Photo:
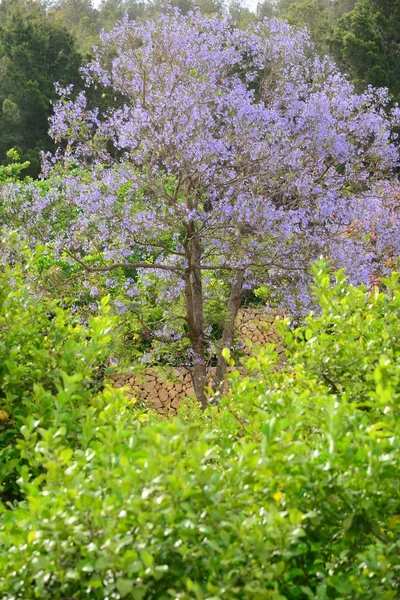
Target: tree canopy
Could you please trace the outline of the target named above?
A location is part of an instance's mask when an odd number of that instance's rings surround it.
[[[268,0],[258,5],[256,17],[240,0],[233,0],[226,5],[219,0],[176,0],[167,3],[162,0],[147,2],[136,0],[104,0],[95,6],[92,0],[4,0],[0,5],[1,22],[0,67],[0,119],[2,134],[0,145],[0,162],[7,162],[6,153],[13,145],[17,147],[23,159],[31,161],[30,174],[37,176],[40,169],[39,151],[52,148],[47,132],[47,121],[52,111],[50,103],[55,98],[54,82],[66,83],[73,82],[76,90],[79,86],[78,70],[81,64],[93,56],[93,47],[100,43],[100,30],[110,31],[126,13],[130,19],[141,21],[168,12],[170,7],[177,7],[185,14],[196,8],[204,14],[231,15],[241,29],[253,22],[274,16],[288,21],[291,25],[307,28],[318,52],[322,55],[327,54],[335,59],[340,69],[348,75],[358,91],[364,90],[368,85],[388,87],[393,100],[400,98],[400,28],[399,1],[371,0]]]

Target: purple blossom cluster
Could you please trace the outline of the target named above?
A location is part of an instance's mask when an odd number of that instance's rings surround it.
[[[61,247],[76,248],[81,259],[91,250],[94,242],[100,241],[109,264],[128,260],[139,246],[143,255],[158,252],[159,276],[183,272],[188,263],[179,233],[187,222],[195,222],[206,248],[202,266],[249,268],[248,287],[257,283],[262,265],[263,278],[270,273],[272,282],[289,271],[297,282],[309,260],[326,253],[358,279],[366,279],[373,257],[364,251],[363,236],[341,235],[361,213],[368,230],[370,218],[364,214],[368,201],[370,214],[379,209],[372,190],[398,162],[398,152],[392,132],[393,121],[399,119],[398,109],[387,115],[388,94],[383,90],[355,94],[351,86],[328,59],[316,57],[307,34],[278,21],[264,22],[245,32],[234,28],[229,20],[206,19],[197,12],[186,17],[176,13],[141,24],[124,20],[110,33],[104,33],[95,57],[83,70],[87,85],[96,88],[100,96],[106,86],[125,99],[101,115],[98,108],[89,110],[85,92],[71,100],[71,88],[59,90],[63,98],[56,106],[51,125],[52,136],[69,142],[63,158],[90,168],[91,175],[65,175],[62,188],[39,198],[32,189],[24,208],[34,220],[46,213],[50,224],[58,219],[61,204],[75,215],[55,241]],[[248,85],[250,80],[262,80],[257,94]],[[119,199],[120,189],[128,184],[123,200]],[[245,72],[244,80],[238,76],[239,69]]]

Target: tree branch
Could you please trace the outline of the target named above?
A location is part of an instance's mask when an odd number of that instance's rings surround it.
[[[71,252],[66,252],[75,260],[87,271],[91,273],[102,272],[107,272],[115,270],[121,268],[140,268],[147,269],[162,270],[175,273],[183,277],[183,271],[176,268],[166,265],[162,265],[154,263],[148,263],[144,262],[132,263],[128,262],[124,263],[115,263],[111,265],[102,267],[92,267],[88,265],[82,260],[77,257]]]

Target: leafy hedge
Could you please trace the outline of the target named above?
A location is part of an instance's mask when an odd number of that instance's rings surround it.
[[[304,327],[285,333],[289,359],[284,371],[274,372],[276,356],[272,345],[248,360],[249,375],[245,379],[234,373],[230,393],[218,407],[210,407],[203,415],[196,405],[187,404],[175,420],[166,421],[126,404],[122,396],[110,388],[93,398],[79,424],[79,439],[71,441],[65,426],[53,422],[24,429],[16,448],[25,461],[19,482],[24,499],[14,506],[2,505],[0,524],[0,597],[6,600],[107,598],[203,600],[254,599],[338,599],[387,600],[399,597],[400,549],[400,443],[399,405],[400,375],[398,278],[386,282],[386,293],[350,287],[339,272],[333,286],[323,264],[316,266],[316,294],[321,307],[321,316],[310,315]],[[72,381],[73,396],[81,399],[82,387]]]
[[[91,319],[89,326],[84,326],[68,312],[59,307],[58,302],[47,299],[35,288],[33,275],[40,260],[40,250],[33,256],[29,255],[24,264],[13,267],[6,265],[0,275],[0,498],[12,498],[20,494],[16,480],[24,462],[17,441],[23,436],[31,436],[39,425],[43,428],[62,426],[70,443],[76,443],[81,431],[79,421],[98,385],[96,373],[106,354],[109,337],[110,322],[106,315],[108,308],[105,301],[99,317]]]

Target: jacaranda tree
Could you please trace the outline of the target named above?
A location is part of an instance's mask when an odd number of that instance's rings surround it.
[[[82,92],[72,101],[69,88],[62,90],[50,128],[55,139],[63,142],[63,150],[46,165],[63,164],[68,169],[59,187],[46,194],[32,190],[28,203],[18,209],[45,239],[79,263],[81,269],[93,275],[128,267],[140,275],[152,271],[169,291],[170,299],[183,295],[196,395],[204,407],[206,403],[204,388],[207,381],[205,312],[209,276],[222,277],[229,290],[226,300],[227,309],[220,341],[215,387],[223,380],[227,366],[221,350],[232,343],[235,318],[245,294],[263,284],[281,295],[290,309],[309,306],[309,262],[323,254],[338,267],[346,267],[352,282],[368,281],[385,268],[384,257],[398,255],[398,224],[387,206],[389,176],[399,157],[392,129],[400,111],[385,112],[388,101],[386,92],[369,90],[359,96],[328,59],[317,58],[307,34],[277,21],[265,21],[246,31],[239,30],[228,20],[175,12],[144,23],[121,21],[111,33],[104,33],[94,58],[83,71],[90,94]],[[6,190],[10,203],[16,196],[15,187]],[[93,108],[93,96],[98,98],[98,105]]]

